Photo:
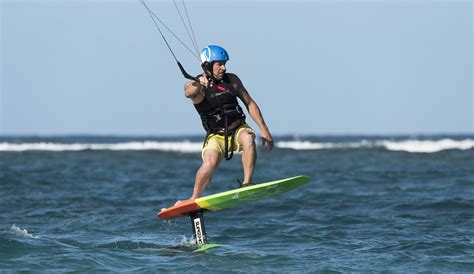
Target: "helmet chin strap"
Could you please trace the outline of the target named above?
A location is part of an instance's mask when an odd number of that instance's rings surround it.
[[[206,61],[201,64],[201,66],[204,72],[205,72],[209,79],[215,82],[219,81],[214,76],[213,72],[213,68],[212,63],[210,63]]]
[[[208,78],[213,78],[212,70],[212,66],[209,62],[205,61],[206,62],[201,63],[201,67],[205,73]]]

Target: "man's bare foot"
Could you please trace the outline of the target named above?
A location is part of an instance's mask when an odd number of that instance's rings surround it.
[[[176,206],[186,202],[192,201],[195,199],[188,199],[184,200],[179,200],[173,205]]]
[[[179,200],[172,206],[177,206],[183,203],[190,202],[190,201],[194,201],[194,199],[187,199],[185,200]],[[167,209],[168,208],[163,208],[159,211],[161,212]]]

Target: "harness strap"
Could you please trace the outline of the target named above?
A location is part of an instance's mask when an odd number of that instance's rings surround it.
[[[203,148],[204,148],[208,142],[208,139],[210,135],[215,134],[220,135],[224,137],[224,157],[227,161],[228,160],[232,159],[235,145],[235,136],[237,132],[241,125],[245,124],[245,123],[244,119],[236,128],[229,130],[228,127],[227,122],[227,118],[225,117],[226,126],[223,133],[218,133],[210,131],[207,131],[205,138],[204,137]],[[230,138],[230,150],[229,147],[229,136]]]
[[[214,97],[220,111],[220,117],[224,117],[224,156],[226,160],[230,160],[233,156],[234,148],[235,134],[237,129],[244,123],[245,119],[245,115],[242,110],[238,103],[222,104],[216,94]],[[228,125],[228,114],[232,113],[235,112],[242,114],[243,118],[240,124],[235,129],[229,130]],[[205,140],[203,147],[206,145],[209,135],[213,133],[212,130],[214,129],[207,127],[207,132]],[[223,82],[219,84],[227,86],[227,88],[235,91],[235,88],[230,84]],[[231,142],[230,149],[230,154],[229,151],[229,147],[228,143],[229,139],[229,131],[230,131]],[[216,115],[216,113],[212,115]]]
[[[230,160],[233,156],[234,148],[234,144],[235,134],[238,128],[232,130],[231,137],[231,144],[230,151],[230,155],[229,157],[228,142],[228,126],[227,115],[225,115],[225,124],[224,139],[225,145],[224,156],[226,160]]]

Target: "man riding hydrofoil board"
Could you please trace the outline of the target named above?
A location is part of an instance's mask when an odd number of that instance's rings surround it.
[[[229,161],[235,151],[242,151],[242,161],[244,177],[241,187],[249,186],[252,180],[257,156],[255,141],[255,132],[246,122],[246,117],[239,104],[237,98],[242,101],[251,117],[260,129],[263,144],[271,151],[273,147],[273,140],[269,130],[264,120],[259,107],[245,88],[237,75],[232,73],[226,73],[226,62],[230,59],[226,49],[216,45],[210,45],[201,51],[200,57],[204,71],[198,78],[199,82],[192,80],[186,83],[184,89],[186,97],[190,99],[200,116],[203,126],[207,133],[201,155],[203,161],[196,175],[193,193],[189,199],[176,201],[175,205],[199,198],[211,180],[214,172],[224,158]]]

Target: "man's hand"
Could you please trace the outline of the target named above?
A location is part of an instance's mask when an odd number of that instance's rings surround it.
[[[199,84],[204,87],[207,88],[209,87],[209,83],[210,84],[206,74],[203,72],[204,73],[200,76],[199,77]]]
[[[268,130],[261,132],[261,137],[263,145],[269,150],[267,151],[272,151],[273,145],[273,139],[269,131]]]

